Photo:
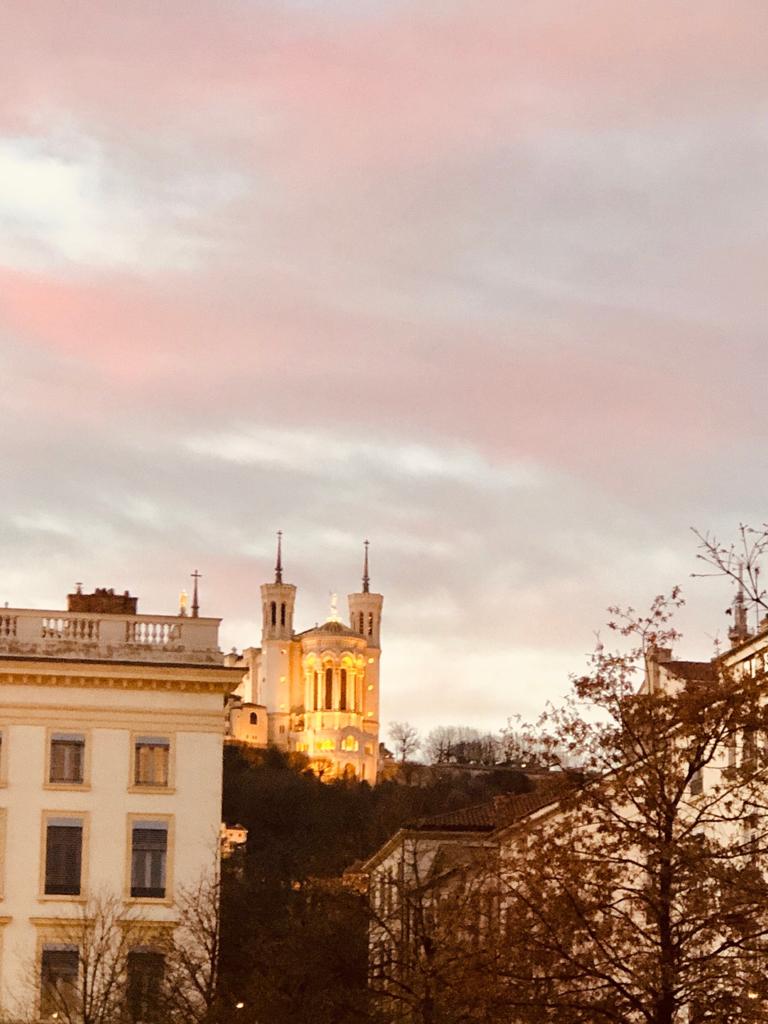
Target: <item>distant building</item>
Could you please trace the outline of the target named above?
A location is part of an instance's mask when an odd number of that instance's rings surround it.
[[[87,595],[79,588],[69,596],[67,611],[0,608],[0,1013],[63,1017],[50,993],[74,988],[83,969],[82,950],[72,941],[71,924],[90,912],[90,902],[108,896],[122,904],[126,917],[141,916],[143,938],[127,959],[131,991],[150,991],[162,978],[162,951],[155,947],[158,935],[173,929],[177,921],[176,895],[216,869],[220,825],[225,696],[239,683],[240,673],[226,666],[218,645],[219,619],[199,617],[196,598],[192,616],[140,615],[134,598],[103,589]]]
[[[383,596],[370,591],[367,541],[361,591],[348,596],[349,626],[342,623],[334,607],[327,622],[296,634],[293,627],[296,586],[283,581],[281,540],[279,536],[274,581],[261,586],[262,614],[261,647],[248,647],[241,656],[228,656],[227,663],[245,672],[230,714],[230,737],[257,746],[272,744],[285,750],[306,753],[313,769],[325,779],[349,776],[375,783],[376,779],[379,738],[379,694],[380,636]]]

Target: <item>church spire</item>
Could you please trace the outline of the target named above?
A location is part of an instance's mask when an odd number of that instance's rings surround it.
[[[369,560],[369,542],[366,538],[364,542],[364,565],[362,582],[363,586],[363,593],[370,593]]]
[[[733,615],[733,624],[729,631],[729,637],[734,645],[741,643],[749,637],[748,619],[747,617],[748,613],[746,604],[743,580],[743,562],[739,569],[739,586],[731,608],[728,612]]]
[[[275,570],[275,583],[283,583],[282,574],[283,569],[282,564],[282,552],[281,548],[282,536],[282,532],[280,529],[277,533],[278,542],[277,545],[277,556]]]

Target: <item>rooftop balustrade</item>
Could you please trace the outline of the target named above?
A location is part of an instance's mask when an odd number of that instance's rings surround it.
[[[9,608],[0,608],[0,657],[29,657],[59,659],[211,664],[223,664],[224,658],[217,645],[220,619],[183,616],[104,614]]]

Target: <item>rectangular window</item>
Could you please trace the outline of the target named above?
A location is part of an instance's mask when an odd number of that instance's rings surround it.
[[[81,884],[83,829],[83,819],[73,817],[61,818],[50,817],[46,824],[45,895],[80,895]]]
[[[65,733],[53,733],[51,737],[50,754],[49,782],[55,784],[81,785],[84,781],[85,749],[85,738],[83,734]]]
[[[703,794],[703,773],[702,769],[698,769],[691,778],[690,787],[690,795],[695,796]]]
[[[134,754],[134,784],[138,786],[169,787],[170,742],[168,738],[153,736],[140,736],[135,739]]]
[[[164,958],[162,954],[148,950],[133,950],[127,956],[127,1006],[130,1021],[136,1024],[152,1024],[160,1020],[160,1001],[164,976]]]
[[[168,824],[164,821],[135,820],[132,824],[131,839],[131,896],[143,898],[164,898],[166,893],[166,870],[168,839]]]
[[[43,947],[41,959],[41,997],[40,1016],[44,1019],[70,1019],[70,1013],[77,1008],[78,996],[79,954],[77,946],[49,944]]]

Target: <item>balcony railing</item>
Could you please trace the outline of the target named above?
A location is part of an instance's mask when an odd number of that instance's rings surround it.
[[[219,619],[170,616],[95,614],[84,614],[56,611],[0,608],[0,655],[7,656],[66,658],[77,659],[180,662],[222,664],[223,658],[218,646]]]

